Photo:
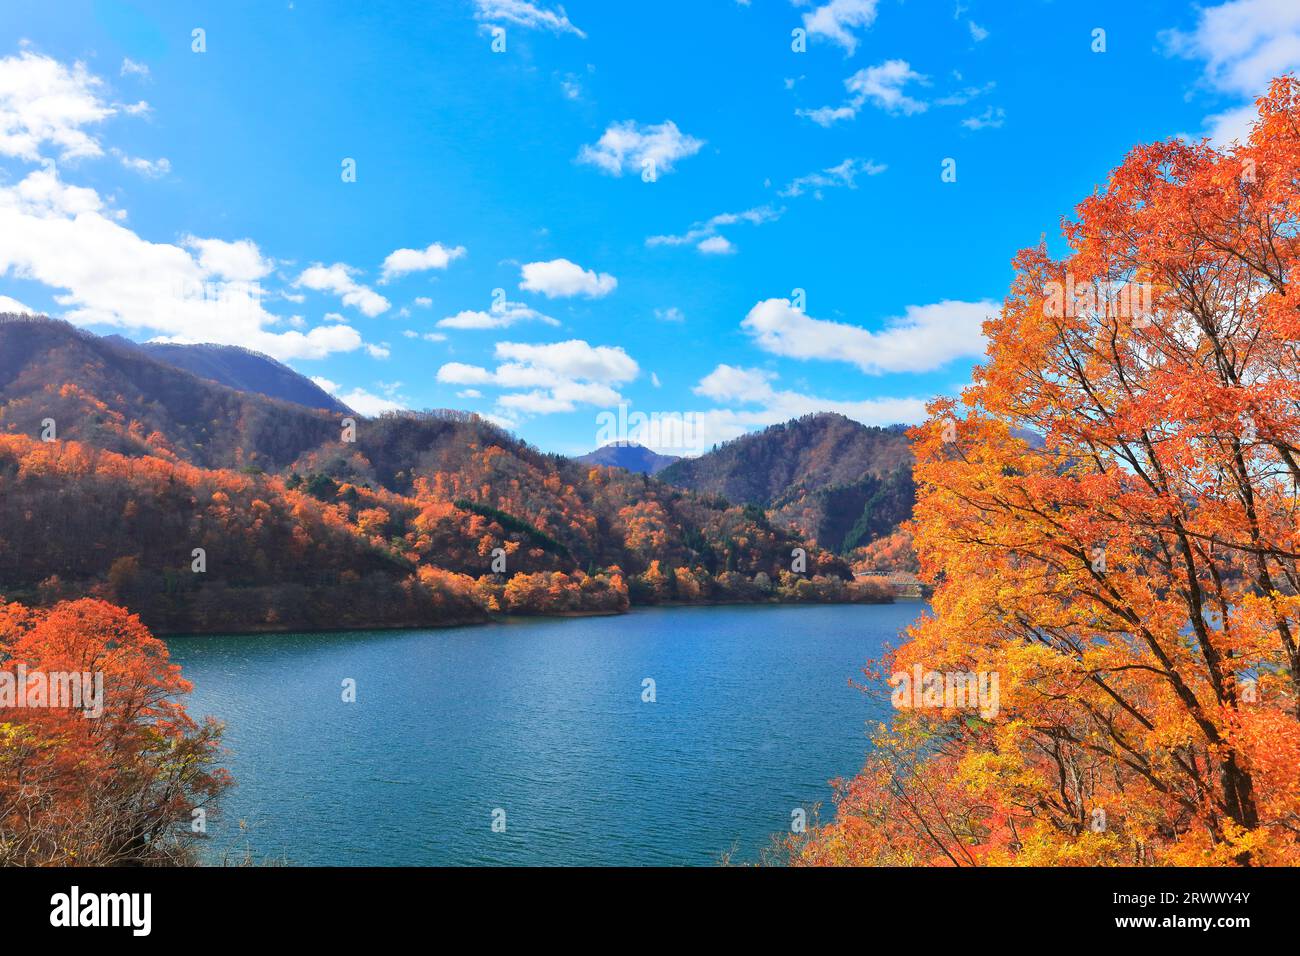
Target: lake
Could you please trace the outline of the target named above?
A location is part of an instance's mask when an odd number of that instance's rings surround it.
[[[917,601],[888,605],[741,606],[638,609],[625,616],[564,619],[518,619],[488,626],[412,631],[168,638],[172,656],[195,687],[188,706],[192,716],[215,715],[226,722],[226,763],[238,781],[209,825],[209,856],[251,853],[305,865],[656,864],[712,865],[729,849],[737,860],[754,861],[773,834],[790,829],[793,809],[821,803],[825,816],[831,811],[829,779],[857,772],[867,749],[866,727],[889,716],[888,691],[870,695],[847,685],[924,607]],[[355,681],[355,702],[344,702],[344,680]]]

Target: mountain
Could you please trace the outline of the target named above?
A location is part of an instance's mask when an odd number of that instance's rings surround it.
[[[136,343],[119,336],[108,336],[109,340],[138,350],[161,362],[241,391],[343,414],[353,414],[350,409],[311,380],[269,356],[240,347],[210,344]]]
[[[0,431],[41,436],[45,419],[53,420],[57,439],[70,439],[129,456],[161,456],[207,468],[261,467],[269,471],[291,464],[299,455],[339,435],[339,416],[221,385],[155,359],[133,343],[95,336],[59,321],[22,316],[0,318]]]
[[[667,456],[656,453],[634,442],[608,444],[594,451],[576,458],[578,462],[594,465],[622,468],[630,472],[655,475],[670,465],[680,460],[679,456]]]
[[[156,360],[142,350],[44,318],[0,316],[0,596],[35,606],[88,594],[125,605],[159,631],[203,632],[433,625],[483,620],[491,613],[616,613],[636,602],[880,600],[884,593],[853,581],[849,565],[758,510],[670,486],[648,475],[591,466],[542,452],[472,413],[442,410],[367,418],[342,415],[227,387]],[[792,557],[800,546],[807,551],[807,573],[792,574]]]
[[[816,413],[737,438],[697,458],[683,459],[659,472],[660,480],[696,492],[716,494],[735,504],[748,504],[768,510],[773,520],[836,553],[845,553],[889,533],[910,516],[915,496],[911,475],[912,455],[903,426],[868,427],[836,413]]]

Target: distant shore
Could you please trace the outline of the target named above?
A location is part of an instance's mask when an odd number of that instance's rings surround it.
[[[625,611],[603,610],[578,610],[531,614],[491,614],[485,617],[433,622],[354,624],[345,626],[296,628],[291,626],[270,626],[233,630],[195,631],[174,631],[153,629],[157,637],[256,636],[284,634],[333,634],[363,631],[403,631],[426,630],[508,623],[512,621],[547,619],[569,619],[622,616],[636,610],[659,608],[724,607],[741,606],[770,607],[805,607],[855,605],[876,606],[896,603],[897,597],[892,595],[888,600],[862,601],[788,601],[768,600],[756,601],[726,600],[685,602],[671,601],[634,605]]]

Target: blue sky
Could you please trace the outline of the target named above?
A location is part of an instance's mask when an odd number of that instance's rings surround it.
[[[835,409],[870,424],[919,421],[926,398],[961,387],[982,350],[978,324],[1005,295],[1013,253],[1046,235],[1059,252],[1059,221],[1137,143],[1181,134],[1226,140],[1246,129],[1251,102],[1272,75],[1300,66],[1300,5],[1287,0],[1238,0],[1217,4],[854,0],[703,0],[649,3],[434,0],[427,2],[164,2],[12,0],[0,8],[0,305],[48,312],[104,334],[243,345],[273,354],[369,414],[388,407],[469,409],[494,418],[543,449],[578,454],[596,445],[599,414],[617,409],[696,416],[690,451],[808,411]]]

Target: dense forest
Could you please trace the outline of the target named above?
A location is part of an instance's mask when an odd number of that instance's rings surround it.
[[[867,427],[837,413],[815,413],[738,438],[696,458],[677,461],[658,474],[665,482],[702,493],[716,494],[734,502],[753,505],[769,511],[774,522],[837,554],[846,554],[894,531],[911,516],[916,492],[911,478],[912,458],[905,428]]]
[[[226,387],[166,364],[129,345],[95,337],[52,319],[0,318],[0,592],[36,607],[89,594],[125,605],[162,632],[416,625],[478,621],[493,613],[616,613],[635,603],[726,601],[871,601],[888,599],[881,585],[854,581],[848,562],[818,548],[759,508],[676,488],[643,474],[589,465],[542,453],[475,415],[456,412],[392,414],[373,419],[345,416]]]

